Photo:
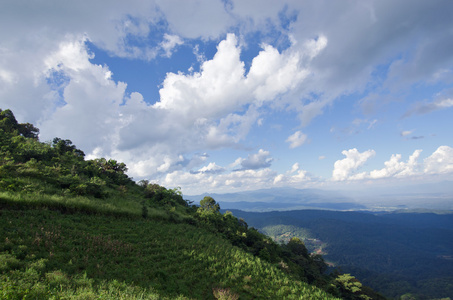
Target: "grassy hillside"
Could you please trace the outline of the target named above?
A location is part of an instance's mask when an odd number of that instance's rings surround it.
[[[1,235],[3,240],[0,245],[1,291],[0,297],[14,299],[24,297],[48,299],[51,295],[57,298],[74,298],[93,299],[101,296],[114,299],[121,297],[131,298],[164,297],[172,298],[211,299],[217,291],[239,296],[243,298],[280,298],[297,299],[299,295],[305,295],[307,299],[317,299],[332,298],[317,288],[293,279],[282,271],[232,245],[220,237],[192,225],[172,223],[132,217],[114,217],[102,215],[89,215],[82,213],[65,214],[57,211],[45,210],[7,210],[3,209],[1,213]]]
[[[0,111],[0,299],[249,299],[335,299],[339,297],[347,299],[377,299],[374,292],[365,288],[353,277],[346,274],[325,274],[326,265],[320,255],[310,255],[301,240],[294,239],[283,245],[278,244],[229,213],[221,214],[215,199],[204,197],[199,208],[184,200],[178,189],[168,189],[146,181],[136,183],[126,175],[127,166],[112,159],[85,160],[84,153],[73,145],[71,141],[55,138],[52,142],[42,143],[37,138],[39,130],[30,124],[18,124],[10,110]]]

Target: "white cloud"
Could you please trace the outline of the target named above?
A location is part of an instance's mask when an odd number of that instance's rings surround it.
[[[427,157],[424,161],[424,172],[428,174],[440,174],[453,172],[453,148],[446,146],[440,146],[431,156]]]
[[[257,152],[259,153],[248,155],[248,157],[246,158],[240,158],[236,160],[235,165],[241,164],[241,170],[253,170],[270,167],[273,160],[273,159],[270,155],[270,151],[265,151],[261,149]]]
[[[59,49],[47,57],[45,61],[46,69],[44,73],[48,76],[55,72],[63,74],[69,79],[64,88],[63,99],[64,105],[56,107],[47,118],[37,124],[41,131],[40,139],[49,140],[56,136],[70,139],[79,147],[89,153],[101,145],[104,147],[108,145],[109,149],[116,146],[117,142],[114,137],[119,115],[119,107],[123,100],[126,86],[123,82],[116,83],[112,80],[110,70],[106,67],[94,65],[89,62],[90,57],[85,46],[85,37],[61,43]]]
[[[183,192],[186,194],[196,194],[213,191],[226,193],[231,192],[245,190],[251,190],[263,188],[268,188],[271,186],[291,186],[300,188],[306,185],[313,185],[313,179],[309,177],[307,171],[299,169],[299,164],[295,163],[291,169],[283,174],[279,174],[269,168],[254,170],[239,170],[232,172],[220,172],[216,173],[204,172],[186,172],[181,170],[170,173],[166,175],[162,183],[166,186],[180,186],[184,187]]]
[[[361,153],[355,148],[348,150],[343,150],[341,153],[347,157],[341,160],[337,160],[334,165],[334,169],[332,175],[332,179],[335,181],[340,181],[349,179],[349,178],[354,171],[364,164],[367,160],[375,155],[375,150],[368,150]],[[356,178],[360,178],[361,174],[357,175],[356,173]]]
[[[225,171],[225,168],[222,167],[212,162],[207,165],[209,166],[205,166],[199,169],[198,172],[203,173],[209,173],[216,174],[221,173]]]
[[[225,7],[221,0],[201,0],[189,1],[167,0],[157,0],[160,10],[163,12],[171,30],[186,38],[193,38],[214,39],[218,37],[222,34],[226,33],[228,27],[234,24],[234,20],[230,14],[225,9]]]
[[[403,131],[399,134],[403,137],[407,136],[413,133],[413,130],[409,130],[405,131]]]
[[[341,96],[360,94],[374,103],[385,103],[401,99],[397,95],[405,95],[413,84],[427,85],[450,84],[453,65],[451,53],[452,3],[444,0],[402,2],[388,1],[356,1],[327,5],[323,2],[255,0],[251,1],[213,1],[209,0],[181,1],[99,0],[86,5],[83,1],[55,1],[31,2],[24,6],[21,1],[11,1],[6,9],[0,9],[0,28],[9,28],[0,32],[0,104],[2,108],[11,108],[20,122],[30,122],[40,127],[43,140],[57,136],[70,139],[91,156],[110,156],[126,162],[132,176],[163,176],[173,174],[183,182],[200,178],[212,186],[241,186],[240,175],[250,184],[287,183],[308,178],[306,171],[297,168],[289,173],[279,174],[268,169],[273,159],[259,152],[237,162],[237,166],[260,169],[239,171],[228,174],[208,174],[219,168],[200,152],[227,147],[236,147],[246,139],[253,126],[267,124],[262,111],[275,108],[296,113],[302,126],[306,126]],[[201,63],[200,72],[168,73],[161,86],[160,99],[143,99],[142,94],[126,92],[126,83],[115,81],[109,66],[92,64],[88,44],[103,49],[111,56],[148,60],[156,58],[162,53],[169,57],[184,41],[191,45],[208,40],[220,42],[214,57],[208,60],[198,51]],[[374,152],[343,151],[345,159],[337,161],[332,178],[338,180],[408,176],[418,169],[430,174],[451,172],[450,148],[444,145],[417,167],[415,152],[407,162],[401,162],[401,156],[393,155],[383,169],[365,173],[355,173]],[[417,103],[408,114],[423,114],[453,107],[453,90],[447,88],[424,102]],[[244,62],[240,58],[249,56],[251,52],[240,53],[254,30],[259,30],[262,48],[253,60]],[[286,140],[294,148],[306,142],[306,135],[299,130]],[[357,126],[366,125],[368,129],[374,128],[377,118],[357,118]],[[199,170],[199,174],[190,174],[189,170]],[[388,65],[390,69],[381,71],[381,67]],[[410,135],[409,131],[403,131],[402,136]]]
[[[126,84],[112,80],[112,73],[107,66],[94,65],[89,61],[92,57],[86,46],[87,36],[69,37],[43,59],[42,78],[61,77],[65,80],[55,88],[61,92],[61,96],[55,93],[53,107],[38,125],[41,129],[42,139],[46,140],[58,136],[70,139],[91,157],[95,155],[114,157],[127,163],[132,176],[144,177],[185,169],[203,163],[198,157],[190,154],[194,151],[233,146],[246,137],[251,127],[257,124],[260,115],[257,108],[261,103],[256,103],[252,91],[259,87],[264,87],[267,81],[265,73],[259,79],[245,76],[244,64],[240,59],[240,52],[235,35],[228,35],[227,39],[219,43],[218,50],[213,59],[204,62],[200,72],[195,74],[169,73],[166,78],[160,91],[161,99],[153,106],[147,105],[139,93],[126,94]],[[270,166],[272,159],[267,151],[262,150],[241,161],[241,168],[246,169],[264,168]],[[287,88],[284,84],[282,92]],[[243,112],[245,104],[248,108]]]
[[[264,45],[263,50],[253,60],[248,75],[249,84],[256,87],[254,91],[254,95],[258,100],[263,101],[274,99],[279,93],[283,93],[294,88],[309,75],[310,71],[306,68],[302,67],[304,57],[300,54],[310,55],[309,56],[318,54],[320,50],[317,44],[313,44],[302,52],[294,52],[288,51],[281,55],[277,49],[269,45]],[[316,54],[310,53],[316,49]]]
[[[453,107],[453,98],[445,98],[441,97],[443,98],[439,98],[434,101],[426,103],[418,103],[411,109],[407,112],[405,113],[404,117],[407,117],[414,114],[426,114],[435,111],[448,108]]]
[[[306,142],[307,137],[308,136],[300,131],[296,131],[296,132],[287,138],[286,142],[290,143],[290,146],[289,146],[291,149],[296,148],[302,145]]]
[[[219,192],[228,192],[253,189],[258,188],[263,188],[270,187],[278,173],[268,168],[257,170],[243,170],[227,173],[213,174],[206,172],[201,172],[193,173],[182,171],[175,171],[166,175],[161,183],[165,186],[179,186],[184,187],[183,193],[188,194],[195,194],[214,191]]]
[[[422,150],[415,150],[405,163],[401,161],[402,154],[393,154],[388,161],[384,162],[385,167],[381,169],[356,174],[352,173],[367,160],[370,155],[374,155],[374,151],[370,152],[359,153],[354,149],[341,152],[348,157],[335,163],[334,171],[332,179],[337,181],[342,180],[384,179],[407,178],[416,177],[421,178],[432,175],[437,175],[453,173],[453,148],[446,146],[441,146],[431,155],[424,159],[423,163],[419,163],[418,160],[421,154]]]
[[[406,163],[400,162],[401,158],[401,154],[393,154],[390,159],[384,163],[385,167],[384,169],[371,171],[368,178],[376,179],[380,178],[395,177],[404,177],[419,174],[417,159],[418,159],[422,150],[415,150],[413,154],[411,155]]]
[[[169,58],[172,54],[174,50],[177,46],[181,45],[184,43],[182,39],[180,37],[176,35],[164,34],[164,40],[160,45],[165,52],[165,56]]]

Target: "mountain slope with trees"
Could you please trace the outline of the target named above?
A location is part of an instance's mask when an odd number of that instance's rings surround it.
[[[453,296],[453,212],[444,211],[442,215],[429,212],[402,212],[382,213],[327,211],[319,210],[306,210],[256,213],[232,210],[235,215],[246,219],[250,224],[276,240],[284,242],[291,238],[296,237],[303,239],[308,249],[322,253],[325,259],[345,272],[354,274],[360,281],[387,296],[398,299],[404,295],[411,294],[412,299],[439,299]]]
[[[325,274],[326,265],[320,255],[310,255],[302,241],[294,238],[286,244],[279,245],[230,213],[220,214],[219,206],[213,198],[205,197],[197,207],[184,199],[179,189],[170,189],[145,181],[135,182],[126,175],[127,166],[112,159],[85,160],[85,154],[69,141],[59,138],[43,143],[38,140],[39,130],[30,124],[19,124],[10,110],[0,110],[0,298],[5,299],[144,299],[334,299],[338,297],[346,299],[377,299],[382,298],[348,274]]]

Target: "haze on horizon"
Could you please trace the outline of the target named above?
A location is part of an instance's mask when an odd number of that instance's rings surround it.
[[[147,179],[170,188],[179,186],[184,194],[221,193],[277,187],[312,188],[337,190],[388,191],[453,194],[453,20],[453,2],[446,0],[377,1],[373,0],[338,1],[185,0],[126,1],[39,1],[7,0],[0,3],[0,97],[0,108],[12,110],[19,122],[29,122],[40,128],[40,141],[48,141],[56,137],[69,139],[90,158],[105,157],[125,162],[134,180]]]

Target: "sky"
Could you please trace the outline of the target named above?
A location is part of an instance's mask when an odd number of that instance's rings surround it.
[[[0,8],[0,108],[12,110],[19,122],[29,122],[40,128],[40,141],[50,141],[55,137],[69,139],[86,154],[87,159],[104,157],[127,163],[129,176],[136,180],[146,179],[170,188],[181,187],[183,194],[218,193],[278,187],[342,189],[385,189],[394,186],[433,186],[432,193],[440,187],[453,192],[453,135],[453,0],[341,0],[337,1],[211,0],[187,0],[121,1],[1,0]]]

